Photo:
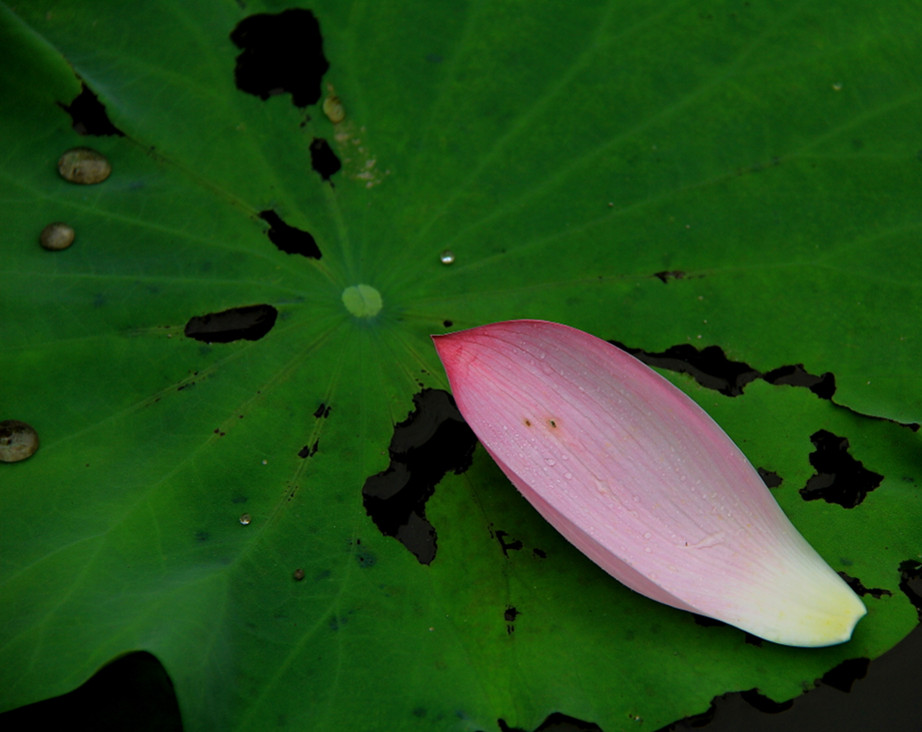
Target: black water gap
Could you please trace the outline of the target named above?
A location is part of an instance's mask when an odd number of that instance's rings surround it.
[[[187,337],[207,343],[227,343],[239,340],[259,340],[273,328],[279,312],[271,305],[261,304],[232,308],[222,311],[191,317],[187,323],[184,332]]]
[[[323,52],[323,41],[318,20],[310,10],[293,8],[276,14],[264,13],[255,14],[242,19],[230,34],[230,39],[242,52],[237,56],[234,73],[237,89],[265,100],[272,96],[289,93],[294,106],[303,108],[318,102],[322,94],[321,79],[330,66]]]
[[[671,347],[661,352],[654,352],[628,346],[617,341],[610,342],[649,366],[689,374],[703,387],[715,390],[727,396],[738,396],[742,394],[746,385],[760,378],[773,385],[788,385],[805,387],[821,398],[830,399],[835,391],[835,379],[833,373],[827,372],[819,376],[808,373],[802,364],[783,366],[763,373],[745,363],[729,359],[720,346],[707,346],[700,350],[691,344],[682,344]]]
[[[867,495],[881,484],[883,476],[864,467],[862,463],[849,454],[849,442],[847,438],[838,436],[826,430],[818,430],[810,438],[816,449],[809,456],[809,460],[816,472],[799,492],[804,500],[813,500],[822,499],[829,503],[834,503],[846,508],[853,508],[861,503]]]
[[[471,465],[476,438],[461,416],[451,395],[442,390],[425,389],[413,396],[415,408],[405,420],[395,426],[389,449],[390,463],[387,469],[366,479],[363,489],[363,502],[366,511],[383,535],[398,539],[423,565],[434,561],[437,548],[437,537],[435,529],[426,518],[425,507],[440,480],[450,471],[460,474]]]
[[[100,101],[95,93],[87,86],[85,82],[81,81],[81,91],[69,104],[57,103],[71,118],[73,128],[79,135],[100,136],[124,136],[124,133],[111,122],[105,107]]]
[[[273,210],[263,210],[257,216],[270,225],[267,234],[271,242],[281,251],[287,254],[297,254],[309,258],[318,259],[322,258],[322,253],[313,236],[308,232],[288,224]]]
[[[331,177],[341,169],[342,165],[339,159],[333,151],[328,142],[321,138],[314,138],[310,145],[311,165],[313,170],[319,174],[324,182],[330,181]]]

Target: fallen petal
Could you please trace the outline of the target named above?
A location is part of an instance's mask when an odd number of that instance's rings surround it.
[[[566,538],[606,571],[635,591],[674,607],[713,617],[768,640],[793,646],[825,646],[847,641],[866,609],[859,598],[796,531],[747,459],[715,422],[690,398],[641,362],[605,341],[565,325],[519,319],[432,338],[445,367],[458,408],[487,451],[522,494]]]

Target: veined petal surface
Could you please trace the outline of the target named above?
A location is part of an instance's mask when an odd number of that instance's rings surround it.
[[[718,619],[773,642],[796,646],[824,646],[848,641],[856,622],[867,612],[862,602],[794,528],[744,454],[694,401],[640,361],[603,340],[562,324],[531,320],[506,321],[433,338],[460,411],[497,464],[532,505],[577,548],[628,587],[662,603]]]

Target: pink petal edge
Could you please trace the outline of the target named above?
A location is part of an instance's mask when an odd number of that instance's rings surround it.
[[[719,619],[763,638],[785,645],[822,646],[845,642],[866,610],[860,599],[797,532],[745,456],[713,420],[689,397],[635,358],[597,337],[559,323],[518,319],[432,337],[460,411],[490,455],[520,492],[560,533],[597,564],[633,590],[667,605]]]

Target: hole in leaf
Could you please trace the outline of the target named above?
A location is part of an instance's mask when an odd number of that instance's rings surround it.
[[[825,430],[820,430],[810,437],[816,449],[809,457],[810,463],[817,472],[807,482],[806,486],[799,492],[804,500],[813,500],[822,499],[830,503],[834,503],[846,508],[852,508],[860,504],[869,492],[877,488],[883,480],[883,476],[865,468],[861,462],[854,459],[848,452],[849,443],[846,438],[837,436]]]
[[[396,425],[389,448],[390,464],[386,470],[368,478],[363,488],[363,502],[366,511],[383,534],[397,539],[423,564],[430,564],[435,557],[437,545],[436,531],[425,517],[425,504],[433,494],[437,484],[449,470],[459,474],[471,465],[476,438],[459,413],[452,397],[443,390],[425,389],[413,397],[415,409],[404,421]]]
[[[190,318],[184,329],[185,336],[207,343],[226,343],[239,340],[259,340],[271,330],[277,320],[278,312],[273,306],[261,304],[234,308],[223,311]]]
[[[683,279],[687,276],[685,272],[678,270],[672,271],[663,271],[654,273],[654,276],[664,283],[668,283],[669,280],[674,279]]]
[[[80,92],[69,105],[58,101],[58,105],[71,116],[73,129],[80,135],[105,136],[124,136],[123,132],[114,125],[109,118],[105,107],[94,93],[87,86],[85,82],[81,82],[82,88]]]
[[[243,51],[236,58],[235,81],[238,89],[265,100],[274,95],[290,93],[294,105],[302,108],[316,103],[320,100],[322,75],[330,68],[324,55],[319,23],[311,11],[304,9],[289,9],[277,14],[260,13],[243,18],[230,35],[232,42]]]
[[[320,259],[322,254],[314,238],[310,233],[292,226],[284,222],[274,210],[264,210],[258,214],[261,219],[268,223],[270,227],[267,233],[270,240],[280,250],[288,254],[298,254],[310,258]]]
[[[319,441],[315,440],[313,443],[306,445],[299,450],[298,455],[300,458],[304,459],[308,458],[312,456],[318,451]]]
[[[762,373],[745,363],[730,360],[719,346],[708,346],[700,350],[689,344],[681,344],[657,353],[629,347],[617,341],[609,341],[614,345],[629,353],[647,365],[691,375],[701,386],[715,390],[727,396],[738,396],[742,394],[746,385],[759,378],[773,385],[788,385],[808,388],[821,399],[832,399],[836,389],[834,373],[826,372],[819,376],[807,372],[802,364],[784,366]]]
[[[772,385],[788,385],[805,387],[821,398],[830,400],[836,390],[835,377],[830,371],[818,376],[808,373],[802,364],[784,366],[765,373],[762,378]]]
[[[857,595],[864,596],[869,595],[879,600],[882,596],[892,596],[892,592],[883,588],[866,588],[860,580],[845,573],[840,571],[838,573],[842,578]]]
[[[784,480],[775,472],[760,467],[756,470],[768,488],[774,488],[780,486]]]
[[[900,589],[907,597],[911,603],[916,609],[921,623],[922,621],[922,562],[915,560],[906,560],[899,565],[899,569],[901,578],[899,585]]]
[[[494,534],[495,537],[499,543],[504,556],[508,558],[509,554],[509,551],[519,551],[523,549],[524,545],[521,539],[508,538],[510,537],[509,533],[503,530],[496,530]]]
[[[866,658],[855,658],[851,659],[846,659],[822,676],[821,681],[825,684],[842,692],[848,693],[855,682],[865,677],[869,667],[870,659]]]
[[[86,682],[69,693],[12,710],[0,715],[0,728],[7,730],[64,729],[99,730],[134,730],[138,732],[183,732],[178,702],[172,683],[163,666],[157,658],[148,652],[138,651],[123,655],[100,669]]]
[[[737,396],[743,393],[744,386],[759,377],[760,373],[745,363],[730,361],[719,346],[708,346],[700,350],[689,344],[673,346],[663,352],[655,353],[629,347],[613,340],[614,345],[629,353],[648,365],[691,375],[702,386],[716,390],[727,396]]]
[[[313,170],[317,172],[324,181],[329,181],[332,175],[339,171],[342,165],[339,159],[332,150],[327,141],[321,138],[314,138],[310,144],[311,164]]]

